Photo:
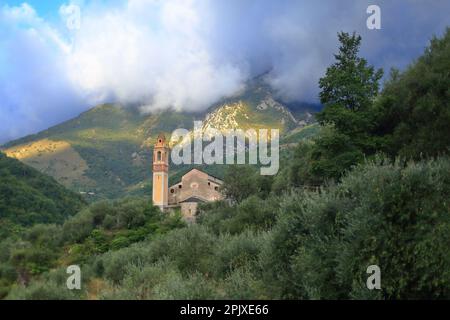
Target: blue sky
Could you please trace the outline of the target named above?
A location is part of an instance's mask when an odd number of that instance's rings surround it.
[[[98,103],[111,102],[140,104],[144,112],[170,108],[178,110],[201,110],[222,98],[232,95],[241,90],[248,79],[260,73],[270,70],[267,80],[279,97],[285,100],[317,101],[317,82],[332,61],[337,45],[337,31],[356,31],[363,36],[362,54],[373,64],[388,71],[392,67],[403,68],[422,53],[432,35],[441,35],[449,24],[450,0],[399,0],[395,1],[337,0],[310,1],[306,0],[118,0],[36,1],[0,0],[0,124],[0,143],[39,131],[73,117]],[[382,30],[368,30],[366,26],[368,4],[378,4],[381,9]],[[73,9],[76,5],[80,13],[79,27],[73,27]]]
[[[12,0],[4,2],[10,6],[19,6],[23,3],[26,2],[36,9],[35,10],[42,16],[45,17],[53,16],[54,17],[56,13],[57,13],[60,6],[64,3],[66,3],[64,1],[56,0],[48,0],[44,1],[40,0],[30,0],[26,1],[20,0]]]

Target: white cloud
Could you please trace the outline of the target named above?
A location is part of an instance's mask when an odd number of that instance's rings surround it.
[[[35,11],[28,4],[23,4],[19,7],[12,7],[5,6],[0,9],[0,121],[0,142],[32,132],[38,128],[45,128],[48,124],[49,119],[56,121],[62,121],[75,112],[80,111],[82,102],[72,87],[72,83],[68,80],[65,64],[65,54],[68,48],[55,29],[49,26],[45,21],[38,17]]]
[[[83,92],[87,92],[96,102],[110,98],[116,99],[124,103],[144,102],[146,110],[169,108],[188,110],[198,110],[207,107],[220,98],[231,95],[239,89],[245,78],[241,70],[231,64],[222,64],[215,60],[208,50],[207,40],[202,35],[202,26],[197,10],[192,1],[146,1],[145,9],[136,1],[132,1],[123,9],[92,13],[88,11],[83,14],[82,27],[74,34],[74,44],[71,52],[68,56],[69,75],[74,82]],[[144,16],[145,12],[159,12],[157,16]]]
[[[6,6],[0,7],[0,124],[0,142],[43,129],[67,119],[97,103],[114,102],[141,104],[144,111],[168,108],[180,110],[202,110],[222,98],[235,94],[251,76],[270,70],[269,82],[282,98],[293,100],[317,100],[317,81],[333,58],[337,43],[336,34],[339,30],[357,31],[363,35],[363,53],[371,63],[387,68],[396,64],[402,66],[419,54],[432,34],[441,32],[446,23],[446,14],[450,8],[450,2],[443,0],[437,0],[431,5],[425,0],[393,2],[378,0],[382,11],[382,31],[366,30],[366,8],[370,1],[349,0],[316,2],[297,0],[226,0],[119,0],[111,2],[74,0],[61,8],[60,13],[67,16],[68,8],[73,4],[81,6],[81,23],[79,29],[67,29],[65,21],[45,21],[28,3],[17,7]]]

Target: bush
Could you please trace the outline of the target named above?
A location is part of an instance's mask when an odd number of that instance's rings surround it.
[[[34,245],[39,246],[45,246],[51,248],[56,248],[61,245],[62,237],[61,227],[53,224],[47,225],[41,224],[37,224],[39,225],[35,225],[26,231],[23,237],[25,240],[30,242]]]
[[[214,281],[212,279],[208,279],[203,275],[199,273],[194,273],[184,278],[179,274],[173,274],[163,282],[156,286],[154,290],[156,295],[156,299],[171,300],[175,299],[178,300],[202,300],[213,299],[218,295],[215,291]]]
[[[12,288],[9,294],[6,298],[8,300],[70,300],[81,299],[80,294],[78,290],[69,290],[66,286],[66,284],[62,285],[58,285],[53,282],[33,282],[30,286],[26,287],[22,286],[16,286]]]
[[[450,259],[447,253],[450,242],[450,159],[440,159],[435,161],[412,163],[405,166],[398,162],[394,164],[382,160],[360,166],[345,177],[340,185],[332,186],[318,194],[292,195],[282,204],[282,215],[273,232],[273,240],[268,254],[263,254],[267,281],[281,297],[294,298],[319,298],[323,299],[352,298],[422,299],[450,297]],[[372,292],[366,289],[367,267],[374,264],[380,266],[382,274],[382,291]]]
[[[104,270],[104,276],[109,280],[116,284],[120,283],[123,279],[125,275],[126,269],[129,264],[137,264],[145,260],[147,255],[147,250],[141,246],[133,245],[133,246],[115,251],[110,251],[102,256],[100,259]],[[98,264],[101,262],[95,262]]]
[[[4,264],[0,265],[0,279],[1,279],[7,283],[12,283],[16,280],[18,275],[15,268],[10,264]]]
[[[214,262],[212,270],[213,270],[216,277],[226,277],[236,269],[243,268],[249,268],[256,271],[258,267],[257,262],[263,246],[267,240],[267,234],[265,233],[256,234],[250,230],[239,235],[233,236],[227,234],[220,236],[216,243],[216,248],[214,256]]]
[[[197,225],[193,225],[182,229],[175,230],[167,234],[152,241],[149,246],[149,257],[151,262],[155,262],[162,258],[166,258],[173,262],[174,264],[182,274],[189,274],[196,272],[206,273],[210,272],[210,258],[213,254],[215,238],[205,227]]]
[[[392,72],[390,79],[385,85],[382,93],[376,101],[373,113],[377,115],[376,128],[373,133],[379,138],[380,149],[393,157],[400,156],[419,160],[425,157],[435,157],[445,154],[450,154],[450,95],[449,89],[450,75],[448,71],[450,67],[450,27],[446,31],[441,39],[433,38],[423,54],[402,73],[396,71]]]
[[[135,300],[137,299],[141,300],[146,299],[156,299],[155,287],[160,284],[165,282],[170,278],[181,277],[178,271],[166,260],[164,259],[154,264],[149,264],[147,265],[142,263],[136,264],[129,264],[126,268],[126,275],[120,288],[121,289],[111,293],[107,293],[103,295],[103,298],[112,299],[131,299]]]
[[[229,206],[223,203],[208,204],[200,207],[198,223],[206,226],[215,232],[216,234],[225,233],[237,234],[249,229],[257,231],[269,230],[275,222],[276,216],[276,212],[278,209],[278,198],[274,196],[269,197],[264,200],[255,195],[247,198],[240,203],[233,206]]]
[[[39,274],[47,271],[54,266],[57,257],[57,253],[53,250],[49,248],[40,246],[41,247],[37,247],[27,244],[22,248],[17,248],[11,251],[11,255],[10,259],[12,264],[18,269],[28,276],[30,274]]]
[[[324,202],[316,202],[319,197],[317,193],[294,192],[284,196],[280,203],[279,218],[271,233],[268,243],[262,250],[260,257],[263,270],[263,277],[266,285],[274,298],[294,298],[299,299],[309,298],[302,283],[303,279],[293,279],[297,276],[292,269],[291,261],[300,248],[304,247],[306,239],[310,237],[311,219],[313,214],[311,209],[314,204],[322,205]]]
[[[73,217],[72,217],[65,222],[63,226],[63,240],[66,242],[72,243],[76,242],[80,242],[86,238],[91,232],[94,228],[93,218],[89,209],[85,209]]]
[[[367,277],[365,273],[367,266],[375,264],[380,266],[382,274],[382,297],[397,299],[425,299],[450,298],[450,258],[447,251],[450,246],[450,159],[438,159],[440,160],[408,164],[405,168],[399,163],[392,164],[386,163],[372,164],[358,168],[355,173],[348,176],[337,190],[341,194],[346,194],[350,201],[352,209],[346,212],[338,212],[336,224],[343,227],[339,249],[342,253],[338,258],[337,277],[341,280],[352,284],[351,296],[357,298],[363,297],[358,290],[360,282]]]
[[[264,284],[261,280],[256,278],[252,272],[245,268],[241,268],[235,270],[228,276],[224,282],[224,297],[222,297],[226,299],[241,300],[246,300],[265,299],[269,298],[265,290]]]
[[[238,203],[250,196],[258,193],[259,189],[257,175],[254,168],[244,165],[235,165],[229,167],[226,172],[224,179],[224,183],[221,188],[221,192],[225,195],[226,198],[236,203]]]

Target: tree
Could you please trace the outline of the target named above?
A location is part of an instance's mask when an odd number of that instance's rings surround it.
[[[433,38],[425,53],[403,73],[394,70],[389,80],[386,84],[380,97],[375,104],[375,113],[378,118],[374,134],[379,137],[382,150],[393,157],[397,155],[407,158],[419,159],[426,157],[435,157],[441,154],[448,154],[450,150],[450,72],[450,27],[441,39]]]
[[[221,189],[226,198],[227,198],[234,202],[239,203],[251,195],[258,193],[258,182],[256,177],[255,172],[251,167],[247,166],[239,165],[231,166],[227,169],[224,179],[224,183]]]
[[[374,99],[377,95],[379,91],[379,82],[384,73],[381,69],[377,70],[372,66],[369,66],[366,60],[358,56],[361,43],[361,36],[354,34],[350,35],[342,31],[338,36],[340,43],[339,53],[335,55],[336,62],[328,68],[324,77],[319,80],[319,85],[321,89],[320,96],[320,100],[324,107],[323,111],[317,114],[317,118],[322,125],[326,125],[330,124],[334,126],[338,133],[349,136],[354,144],[366,152],[373,152],[374,148],[371,142],[368,134],[374,125],[374,119],[371,108]]]
[[[366,60],[358,56],[362,38],[358,35],[341,32],[338,36],[340,43],[339,52],[335,56],[336,62],[328,68],[324,77],[319,80],[320,91],[320,101],[324,105],[324,109],[316,115],[322,127],[318,137],[314,139],[314,145],[307,148],[303,147],[295,154],[308,169],[306,171],[294,166],[291,172],[291,185],[312,184],[320,184],[329,179],[338,180],[344,172],[363,160],[365,155],[371,155],[376,152],[378,139],[371,134],[376,126],[376,115],[373,111],[373,102],[379,91],[379,82],[383,74],[381,69],[377,70],[368,64]],[[303,150],[308,151],[303,155],[298,154]]]
[[[364,160],[364,154],[361,149],[357,147],[350,136],[339,132],[334,127],[324,127],[319,137],[315,141],[315,145],[311,153],[311,162],[310,171],[313,176],[318,177],[322,177],[326,179],[333,179],[338,180],[344,172]]]

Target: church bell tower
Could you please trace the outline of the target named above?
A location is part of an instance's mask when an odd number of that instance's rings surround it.
[[[169,149],[166,143],[165,135],[160,134],[157,139],[156,143],[154,147],[153,156],[153,195],[152,197],[153,201],[153,205],[160,207],[161,210],[163,210],[167,207],[168,203],[168,179],[169,157]]]

